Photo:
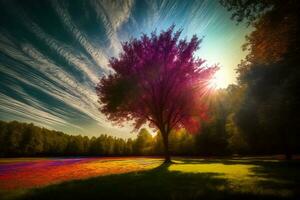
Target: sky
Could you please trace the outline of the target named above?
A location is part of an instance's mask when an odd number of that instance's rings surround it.
[[[74,0],[64,1],[28,0],[24,1],[0,0],[0,120],[9,121],[16,120],[24,122],[32,122],[37,125],[75,135],[80,134],[90,136],[96,136],[104,134],[125,138],[134,137],[130,123],[120,127],[108,121],[104,115],[98,111],[99,105],[95,91],[95,86],[101,77],[113,73],[108,64],[109,58],[118,56],[121,51],[121,43],[137,37],[144,33],[148,34],[155,30],[163,30],[175,24],[175,29],[183,29],[181,37],[188,38],[195,34],[199,37],[204,38],[200,48],[195,55],[206,60],[207,65],[219,64],[220,69],[217,75],[221,88],[236,81],[235,69],[245,55],[241,48],[247,34],[251,31],[243,24],[238,25],[230,19],[230,13],[218,3],[218,0],[157,0]]]

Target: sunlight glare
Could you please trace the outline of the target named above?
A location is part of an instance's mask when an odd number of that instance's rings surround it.
[[[211,79],[209,84],[211,88],[218,89],[227,87],[228,83],[227,85],[226,77],[224,73],[221,72],[223,71],[220,71],[216,72],[215,76]]]

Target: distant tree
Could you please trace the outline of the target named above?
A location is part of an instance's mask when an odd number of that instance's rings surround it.
[[[160,132],[158,131],[154,137],[153,142],[154,142],[153,147],[153,151],[154,149],[155,154],[159,155],[163,155],[164,153],[164,146],[162,137]]]
[[[139,132],[137,137],[135,141],[134,147],[134,151],[136,154],[143,155],[148,155],[152,153],[153,144],[153,140],[152,135],[146,130],[148,129],[142,128]]]
[[[114,149],[115,143],[114,139],[116,139],[111,136],[104,135],[106,136],[104,141],[105,141],[104,143],[105,147],[105,151],[106,155],[113,155],[114,153]]]
[[[190,132],[196,132],[200,120],[204,118],[205,112],[205,107],[202,98],[208,91],[207,85],[209,81],[218,67],[207,67],[203,66],[204,61],[194,57],[194,53],[199,47],[201,41],[194,35],[189,42],[186,40],[179,40],[181,30],[173,33],[174,25],[166,31],[162,31],[158,36],[154,31],[150,36],[144,35],[139,39],[133,39],[122,44],[123,51],[118,58],[112,58],[109,63],[115,73],[101,79],[96,88],[97,94],[99,98],[99,102],[102,106],[100,111],[107,115],[107,118],[119,124],[129,120],[133,120],[136,130],[147,122],[153,127],[157,129],[161,132],[163,140],[165,152],[165,162],[170,162],[169,146],[168,137],[172,129],[176,129],[184,127]]]
[[[22,143],[21,141],[21,146],[22,152],[23,152],[28,155],[33,155],[40,154],[42,151],[43,153],[43,145],[41,133],[41,128],[36,126],[33,126],[35,125],[31,123],[24,129]]]
[[[13,157],[22,153],[21,143],[23,138],[24,125],[19,123],[15,121],[14,121],[9,124],[8,125],[8,130],[5,141],[6,141],[7,146],[7,150]]]
[[[124,151],[125,155],[132,155],[133,153],[133,143],[134,143],[132,139],[129,138],[126,142],[126,144],[125,153]]]
[[[87,155],[89,151],[90,144],[89,140],[90,141],[88,137],[86,136],[85,135],[82,139],[83,147],[83,154]]]
[[[7,124],[5,122],[1,121],[0,122],[0,156],[4,156],[7,151],[7,141],[4,139],[6,139],[7,131],[8,131],[7,128]]]
[[[125,155],[125,146],[126,144],[124,140],[119,138],[115,138],[114,153],[116,155]]]
[[[170,151],[176,155],[194,155],[196,151],[195,144],[195,136],[191,134],[190,134],[183,128],[181,129],[172,131],[172,134],[170,134]]]
[[[246,154],[248,151],[248,144],[245,138],[245,137],[240,131],[238,127],[235,122],[234,118],[234,114],[233,113],[228,116],[226,126],[226,131],[228,135],[228,149],[234,154]]]
[[[209,103],[210,116],[208,120],[204,123],[202,125],[200,132],[196,136],[196,147],[199,153],[209,155],[215,155],[228,154],[227,148],[228,144],[228,134],[226,128],[226,123],[228,115],[232,112],[231,107],[231,101],[230,101],[233,96],[229,96],[229,92],[224,89],[219,89],[210,96],[208,101]]]

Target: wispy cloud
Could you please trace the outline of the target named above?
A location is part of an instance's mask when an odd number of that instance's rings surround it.
[[[41,109],[40,110],[41,106],[34,102],[29,98],[30,103],[34,104],[36,106],[32,106],[27,103],[26,104],[16,100],[6,95],[0,93],[0,111],[9,113],[13,113],[15,115],[19,117],[24,118],[28,121],[32,121],[47,127],[54,127],[58,125],[63,125],[61,126],[69,127],[71,126],[83,131],[82,127],[76,126],[78,125],[71,124],[60,117],[58,117],[48,112]]]
[[[109,39],[110,43],[110,49],[112,50],[112,54],[116,55],[120,51],[121,45],[117,32],[123,23],[127,22],[131,13],[131,10],[134,4],[133,0],[116,1],[106,0],[92,0],[94,1],[90,1],[91,5],[94,7],[97,14],[97,19],[101,21],[104,25],[104,28]]]
[[[26,1],[0,1],[0,58],[0,119],[10,120],[15,119],[34,122],[51,128],[89,135],[104,133],[126,137],[132,137],[129,133],[131,129],[129,124],[121,129],[112,125],[103,114],[98,111],[99,105],[94,87],[101,76],[113,73],[108,64],[108,59],[113,56],[117,56],[121,49],[121,41],[139,36],[141,32],[148,33],[156,29],[166,28],[175,23],[178,28],[184,28],[184,35],[189,37],[193,34],[206,36],[203,47],[200,51],[201,57],[227,64],[227,69],[232,73],[235,66],[229,66],[239,62],[241,56],[238,48],[243,41],[244,32],[234,27],[235,24],[225,17],[226,10],[220,11],[220,7],[216,1],[205,0],[201,1],[161,0],[154,1],[142,0],[126,0],[122,1],[106,0],[96,0],[84,1],[50,0],[50,2],[37,2],[33,5],[29,5]],[[228,49],[228,45],[234,40],[239,41],[234,48]],[[230,63],[225,61],[232,59],[233,54],[235,62]],[[222,51],[226,53],[218,53]]]
[[[67,9],[65,9],[60,6],[58,1],[53,1],[53,6],[63,23],[68,31],[72,33],[72,34],[76,39],[88,53],[96,63],[98,68],[99,67],[105,71],[105,73],[107,73],[111,72],[111,68],[108,67],[108,62],[107,55],[105,55],[104,51],[103,53],[101,47],[98,46],[98,48],[96,47],[88,41],[87,36],[81,32],[77,26],[73,23],[71,18]]]

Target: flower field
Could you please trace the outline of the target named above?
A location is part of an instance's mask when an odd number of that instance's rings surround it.
[[[156,158],[150,158],[146,159],[142,158],[133,158],[135,157],[124,159],[116,157],[114,158],[30,158],[26,159],[22,158],[14,159],[0,159],[0,190],[28,189],[29,188],[46,186],[46,185],[58,183],[69,180],[84,179],[96,176],[111,174],[116,174],[150,169],[160,165],[162,161]]]

